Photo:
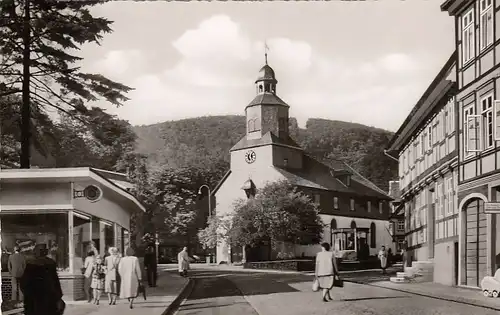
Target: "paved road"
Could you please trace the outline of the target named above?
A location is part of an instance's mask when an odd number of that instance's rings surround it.
[[[191,275],[195,281],[195,286],[193,291],[178,311],[178,315],[274,315],[278,314],[297,315],[321,315],[332,314],[355,315],[369,314],[374,315],[468,315],[472,314],[489,315],[497,315],[498,311],[404,293],[388,289],[379,288],[360,283],[346,282],[344,289],[332,289],[333,301],[325,303],[321,301],[320,293],[311,292],[311,285],[312,277],[304,275],[290,274],[268,274],[247,272],[226,272],[210,270],[194,270]],[[351,281],[355,278],[360,282],[369,282],[381,277],[376,273],[351,275]]]

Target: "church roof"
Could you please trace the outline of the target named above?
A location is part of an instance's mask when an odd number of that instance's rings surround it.
[[[282,139],[278,137],[271,132],[268,132],[258,139],[252,139],[250,140],[245,136],[229,150],[234,151],[242,149],[261,146],[273,144],[277,145],[281,145],[294,147],[302,151],[302,149],[289,135],[286,139]]]
[[[309,155],[304,155],[303,160],[303,165],[302,169],[297,169],[280,167],[274,166],[286,179],[295,185],[299,186],[358,195],[375,197],[388,200],[392,200],[386,193],[377,187],[367,179],[362,176],[346,164],[340,161],[333,161],[327,165],[318,161]],[[349,186],[344,185],[341,181],[333,176],[332,173],[339,170],[346,171],[352,174]]]
[[[257,95],[247,106],[247,107],[259,105],[279,105],[288,107],[290,106],[276,95],[276,94],[268,92],[264,92]]]
[[[277,81],[275,77],[275,73],[273,69],[267,64],[266,64],[260,69],[259,74],[259,76],[255,83],[259,82],[260,81],[272,81],[275,83],[277,83]]]

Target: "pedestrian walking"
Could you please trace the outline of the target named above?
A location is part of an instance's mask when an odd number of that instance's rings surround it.
[[[93,298],[93,290],[91,287],[93,270],[93,266],[95,261],[95,255],[94,251],[90,251],[85,259],[84,264],[84,289],[87,300],[88,303],[92,302]]]
[[[382,274],[386,274],[387,262],[387,253],[385,247],[386,246],[382,246],[378,254],[378,257],[380,261],[382,272]]]
[[[93,290],[93,304],[99,305],[101,295],[104,290],[105,286],[105,281],[106,271],[102,257],[100,255],[96,255],[94,263],[92,269],[92,280],[91,287]]]
[[[20,247],[15,245],[14,249],[14,253],[9,256],[8,261],[8,270],[12,278],[12,301],[23,301],[23,296],[22,291],[20,288],[20,281],[26,267],[26,260],[24,255],[20,253]]]
[[[182,251],[180,252],[179,253],[177,257],[178,261],[178,270],[180,275],[184,277],[188,276],[187,275],[187,271],[189,270],[189,256],[187,251],[187,247],[183,247]]]
[[[157,262],[155,253],[154,248],[151,246],[148,248],[144,258],[144,263],[147,274],[148,285],[151,287],[156,287],[157,275]]]
[[[105,291],[108,295],[109,305],[116,305],[116,300],[118,296],[119,285],[120,277],[118,270],[118,266],[120,261],[120,257],[118,255],[118,249],[115,247],[110,247],[108,251],[109,252],[109,256],[105,258],[106,273],[105,280]]]
[[[62,298],[63,295],[58,277],[56,263],[51,259],[47,257],[48,251],[42,245],[38,244],[34,248],[32,257],[27,260],[26,267],[20,282],[22,290],[24,294],[24,315],[62,315],[64,312],[65,304]]]
[[[321,243],[322,251],[318,252],[316,256],[315,271],[315,286],[317,286],[316,290],[322,289],[322,297],[324,302],[328,302],[328,300],[332,300],[330,293],[336,279],[340,281],[338,269],[334,253],[330,249],[330,244],[326,243]]]
[[[133,305],[134,299],[139,296],[142,279],[141,269],[138,258],[136,257],[133,249],[129,247],[125,253],[125,257],[121,258],[118,268],[119,273],[121,278],[120,298],[124,298],[128,299],[129,303],[129,308],[132,309]]]

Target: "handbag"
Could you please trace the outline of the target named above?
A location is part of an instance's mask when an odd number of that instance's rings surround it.
[[[333,286],[336,287],[340,287],[340,288],[344,287],[344,284],[342,279],[337,275],[334,276]]]
[[[315,292],[319,291],[319,280],[316,278],[315,278],[312,285],[312,291]]]
[[[142,293],[144,300],[146,300],[146,290],[145,286],[141,283],[140,282],[138,289],[138,295],[140,295]]]

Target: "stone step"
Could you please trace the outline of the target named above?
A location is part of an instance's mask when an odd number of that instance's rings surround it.
[[[397,272],[396,275],[396,277],[402,278],[406,278],[410,277],[409,273],[403,272]]]
[[[409,281],[403,277],[390,277],[390,281],[396,283],[404,283]]]

